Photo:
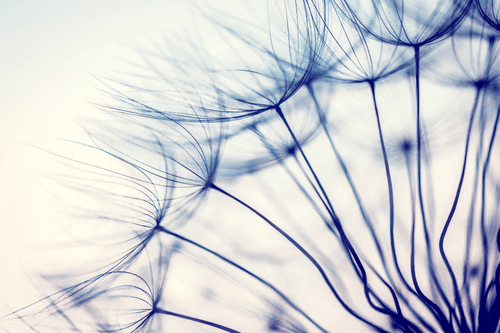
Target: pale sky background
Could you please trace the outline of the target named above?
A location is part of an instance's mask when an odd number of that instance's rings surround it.
[[[55,252],[51,245],[59,236],[65,218],[60,205],[54,204],[53,198],[48,198],[47,182],[41,173],[50,156],[32,146],[60,153],[73,154],[61,150],[59,138],[78,141],[86,139],[77,119],[99,114],[89,102],[99,101],[99,83],[91,74],[106,76],[122,69],[123,59],[134,59],[135,54],[130,46],[146,46],[152,41],[158,40],[170,29],[183,26],[189,27],[192,17],[189,3],[197,0],[123,0],[119,1],[3,0],[0,6],[0,288],[0,318],[6,314],[38,300],[42,294],[37,291],[37,287],[43,284],[35,273],[50,270],[45,263],[54,259],[48,255]],[[0,321],[0,333],[4,332]]]
[[[41,171],[46,171],[50,155],[33,146],[69,156],[74,152],[63,150],[60,139],[83,141],[87,138],[79,124],[79,118],[94,117],[99,112],[89,103],[99,101],[99,83],[92,75],[107,76],[123,69],[123,60],[133,60],[136,54],[130,47],[148,46],[150,42],[161,40],[161,36],[178,27],[189,29],[192,20],[197,20],[189,6],[197,0],[124,0],[118,1],[4,0],[0,7],[0,295],[0,317],[31,304],[46,295],[44,288],[47,283],[39,278],[38,273],[49,272],[57,264],[58,246],[64,243],[64,224],[75,223],[64,215],[64,203],[59,203],[50,196],[52,187]],[[64,269],[68,263],[78,266],[78,257],[60,260],[60,268]],[[15,322],[21,332],[28,329],[25,325]],[[0,320],[0,333],[6,332]],[[344,317],[343,313],[337,311],[336,316]],[[234,7],[240,4],[227,2]],[[226,0],[217,0],[219,5]]]
[[[11,310],[26,305],[40,297],[35,288],[37,281],[33,268],[43,268],[45,249],[51,236],[57,233],[53,221],[62,218],[61,212],[47,204],[46,194],[40,171],[49,156],[24,143],[51,150],[57,147],[58,138],[77,140],[83,136],[77,119],[97,112],[89,102],[96,100],[98,83],[90,74],[105,75],[120,69],[120,58],[127,59],[133,54],[129,47],[138,43],[146,43],[165,32],[165,28],[180,25],[187,17],[187,1],[161,0],[136,1],[132,0],[113,1],[3,0],[0,12],[0,186],[0,302],[0,318]]]

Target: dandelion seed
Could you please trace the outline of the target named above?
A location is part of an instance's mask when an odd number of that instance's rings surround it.
[[[200,13],[209,19],[210,30],[141,52],[143,73],[123,79],[101,79],[109,101],[97,105],[112,117],[114,126],[98,126],[90,136],[93,144],[79,145],[113,164],[109,166],[56,156],[62,163],[72,165],[78,177],[55,176],[67,186],[95,198],[104,209],[88,214],[97,226],[109,225],[107,239],[119,254],[100,258],[100,267],[75,277],[63,273],[46,275],[60,291],[1,320],[17,317],[28,330],[49,331],[55,327],[44,325],[49,319],[72,331],[119,332],[205,331],[290,333],[356,331],[423,333],[497,333],[500,319],[500,196],[497,131],[500,118],[498,70],[498,12],[493,1],[341,1],[269,1],[239,14],[200,5]],[[114,234],[119,230],[128,236],[123,242]]]

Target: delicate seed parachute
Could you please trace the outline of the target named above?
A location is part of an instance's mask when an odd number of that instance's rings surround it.
[[[88,124],[92,144],[70,143],[96,157],[89,162],[50,152],[54,159],[72,170],[72,176],[53,174],[53,182],[96,200],[95,207],[74,203],[78,224],[95,235],[91,246],[113,249],[83,264],[80,271],[61,263],[61,271],[47,273],[42,277],[58,291],[42,296],[40,301],[2,316],[0,323],[9,333],[16,324],[20,332],[391,332],[500,333],[500,191],[498,125],[500,117],[499,86],[499,4],[492,0],[372,1],[269,0],[252,4],[199,4],[198,10],[210,29],[177,39],[167,36],[165,41],[139,51],[143,61],[136,74],[115,78],[101,78],[104,97],[97,105],[113,122]]]

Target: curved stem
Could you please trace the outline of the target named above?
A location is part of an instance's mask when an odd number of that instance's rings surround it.
[[[389,209],[390,236],[391,248],[394,264],[400,278],[405,281],[400,269],[398,262],[396,249],[395,245],[394,228],[394,197],[392,179],[384,139],[383,133],[381,125],[380,118],[376,96],[375,89],[375,84],[374,80],[369,82],[377,123],[377,126],[381,148],[383,156],[385,170],[388,189]],[[399,304],[396,300],[396,306],[399,307]]]
[[[242,271],[248,275],[254,278],[272,290],[283,300],[294,309],[306,318],[310,322],[323,332],[326,333],[328,332],[311,318],[292,301],[282,292],[272,285],[272,284],[233,261],[222,255],[192,240],[178,234],[167,229],[162,226],[157,226],[159,231],[172,236],[185,242],[193,245],[213,255],[234,267]]]
[[[415,59],[415,80],[416,102],[416,119],[417,126],[416,130],[417,134],[417,187],[420,210],[422,218],[423,227],[427,250],[428,266],[432,281],[439,292],[443,300],[446,304],[450,312],[453,312],[450,304],[439,282],[434,269],[435,266],[432,257],[432,250],[425,212],[424,201],[422,191],[422,140],[420,96],[420,45],[414,45]],[[453,328],[451,324],[438,306],[425,295],[421,290],[417,282],[416,274],[413,269],[412,278],[417,292],[424,302],[432,311],[442,327],[448,332],[453,332]],[[413,261],[411,265],[415,265]]]
[[[267,223],[297,249],[313,264],[320,274],[330,290],[345,310],[347,311],[356,318],[370,326],[379,332],[388,332],[364,318],[351,308],[340,296],[338,292],[333,285],[326,274],[326,273],[319,263],[312,257],[310,253],[306,250],[294,239],[274,223],[251,206],[214,184],[210,184],[211,188],[234,200],[254,213]]]
[[[452,281],[455,301],[455,304],[458,308],[461,320],[459,322],[460,327],[467,331],[469,330],[465,318],[465,314],[463,310],[462,302],[458,288],[458,284],[453,270],[444,249],[444,243],[447,232],[457,207],[465,175],[470,141],[470,137],[480,95],[481,90],[477,89],[474,103],[470,118],[466,139],[464,156],[460,178],[458,186],[452,206],[452,207],[442,230],[439,241],[439,250],[442,258],[445,264]]]
[[[288,131],[296,145],[300,153],[319,188],[321,193],[323,196],[322,201],[324,200],[328,206],[326,207],[329,211],[332,219],[339,233],[342,245],[350,257],[351,263],[363,285],[365,297],[371,307],[379,312],[393,317],[402,318],[400,307],[396,297],[395,303],[397,314],[385,304],[381,300],[377,294],[373,291],[369,285],[365,269],[359,257],[343,229],[342,225],[334,210],[330,200],[316,173],[312,167],[299,142],[284,115],[280,107],[277,105],[275,109]],[[373,296],[382,307],[376,305],[371,298]],[[387,284],[384,285],[389,286],[391,294],[395,294],[393,289]]]
[[[378,237],[372,223],[367,214],[358,191],[343,159],[335,145],[326,124],[327,123],[325,115],[321,108],[314,92],[313,87],[307,84],[308,91],[312,98],[319,118],[320,123],[327,137],[334,154],[340,165],[352,191],[365,224],[369,229],[385,271],[389,280],[390,284],[385,281],[382,277],[374,268],[370,266],[372,270],[379,278],[389,290],[393,296],[393,299],[398,313],[401,313],[399,302],[399,298],[404,304],[409,305],[407,300],[395,286],[395,284],[389,271],[385,256]],[[406,288],[415,295],[418,295],[402,275],[396,255],[394,244],[394,209],[393,190],[388,161],[379,118],[377,104],[375,96],[375,82],[370,82],[370,86],[372,90],[372,95],[377,118],[378,125],[381,143],[388,182],[389,192],[391,230],[391,244],[395,265],[399,276]],[[409,308],[423,325],[432,332],[434,332],[433,328],[420,316],[410,307]],[[412,328],[414,325],[408,321],[405,324]]]
[[[410,269],[412,280],[415,286],[419,286],[418,285],[415,268],[415,238],[416,216],[416,200],[415,196],[414,183],[412,175],[411,160],[410,162],[411,156],[408,152],[405,157],[405,162],[407,171],[411,204],[412,217],[411,228],[410,240],[411,244],[410,249]],[[409,286],[409,284],[403,276],[403,282],[408,284],[407,288],[422,301],[425,303],[428,301],[424,298],[423,300],[421,297],[414,289]],[[430,330],[435,331],[421,316],[417,316],[420,322]],[[432,313],[433,311],[432,307],[428,306],[428,308]]]
[[[379,256],[387,272],[387,268],[385,262],[385,256],[381,245],[378,237],[372,223],[369,218],[367,214],[357,189],[344,161],[337,148],[333,141],[333,139],[326,125],[327,121],[325,115],[320,106],[313,89],[309,83],[307,86],[309,94],[310,94],[313,100],[315,105],[316,111],[320,120],[320,123],[327,137],[334,154],[340,165],[353,194],[355,198],[358,207],[365,223],[369,230],[378,252]]]
[[[365,285],[366,285],[366,274],[363,266],[357,254],[344,231],[342,225],[324,188],[317,175],[304,152],[299,142],[285,117],[280,107],[276,105],[276,111],[289,132],[307,166],[320,190],[322,197],[319,198],[326,203],[326,207],[331,217],[333,222],[339,233],[342,244],[355,261],[354,269]]]
[[[241,333],[241,332],[222,325],[209,321],[203,320],[198,318],[185,315],[170,311],[164,310],[160,308],[156,308],[155,311],[157,313],[163,314],[180,318],[199,323],[209,326],[214,327],[226,332],[235,333]]]
[[[466,230],[465,248],[465,255],[462,272],[462,287],[465,293],[465,295],[469,312],[469,318],[471,325],[472,332],[476,332],[476,304],[474,304],[473,297],[471,294],[471,285],[469,284],[470,276],[471,247],[474,234],[474,218],[476,211],[476,207],[480,182],[481,161],[483,153],[483,145],[485,134],[485,127],[486,123],[484,113],[484,103],[479,118],[479,140],[478,149],[476,153],[474,173],[474,180],[471,197],[470,205]]]
[[[486,280],[488,272],[488,253],[489,249],[488,242],[488,237],[485,224],[485,219],[486,181],[486,176],[488,169],[492,151],[495,137],[496,137],[497,130],[500,117],[500,105],[497,110],[497,113],[494,125],[493,130],[488,149],[488,152],[484,164],[482,173],[481,206],[481,231],[483,247],[483,253],[484,257],[483,262],[483,269],[480,292],[480,311],[486,307],[487,300],[486,285]]]

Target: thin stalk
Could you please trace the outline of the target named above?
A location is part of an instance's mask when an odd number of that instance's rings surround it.
[[[481,93],[481,89],[477,88],[474,103],[470,117],[466,140],[464,156],[461,174],[458,186],[452,206],[452,207],[442,230],[439,241],[439,250],[442,258],[445,264],[452,281],[455,301],[455,304],[458,308],[461,320],[458,322],[461,328],[466,332],[470,331],[470,330],[465,319],[465,314],[463,308],[457,281],[453,270],[444,249],[444,243],[446,235],[452,219],[455,213],[458,203],[465,176],[471,133],[477,107],[479,103]]]
[[[410,240],[411,238],[410,255],[410,269],[412,280],[414,284],[418,285],[415,268],[415,238],[416,216],[416,200],[415,196],[414,183],[412,175],[411,160],[411,156],[408,152],[405,156],[405,163],[407,171],[409,185],[409,189],[411,201],[412,220],[411,225],[411,233]],[[416,315],[420,322],[430,330],[435,331],[421,316]],[[403,282],[408,284],[408,289],[421,300],[421,296],[412,288],[409,285],[403,276]],[[428,306],[428,308],[432,313],[433,309]],[[424,298],[424,303],[428,302]]]
[[[323,197],[322,199],[328,204],[327,208],[336,227],[339,232],[342,244],[350,256],[353,267],[355,270],[363,285],[366,299],[372,308],[382,313],[394,316],[394,311],[388,308],[373,291],[369,286],[367,279],[367,275],[360,259],[353,247],[344,231],[339,219],[335,212],[327,194],[322,184],[304,152],[301,145],[290,126],[279,105],[274,108],[287,129],[299,151],[313,177],[318,186]],[[379,307],[373,303],[370,295],[373,295],[382,306],[383,308]],[[396,307],[398,311],[400,309],[396,298]],[[395,316],[403,316],[400,312]],[[390,290],[394,295],[394,290]]]
[[[471,296],[469,280],[470,270],[470,253],[472,241],[474,233],[474,217],[476,210],[476,205],[478,194],[480,181],[481,159],[483,152],[483,144],[485,132],[484,102],[482,108],[481,108],[479,136],[480,137],[479,141],[478,150],[476,154],[474,174],[474,181],[467,225],[466,240],[466,248],[462,274],[463,274],[462,287],[464,289],[467,300],[467,304],[469,309],[469,319],[471,322],[471,326],[472,332],[476,332],[475,304],[474,303]]]
[[[230,328],[210,321],[204,320],[198,318],[185,315],[170,311],[164,310],[160,308],[156,308],[155,313],[163,314],[188,320],[189,321],[200,323],[204,325],[210,326],[226,332],[235,333],[241,333],[241,332]]]
[[[339,237],[338,233],[336,232],[331,223],[323,213],[320,208],[318,204],[314,201],[312,197],[305,188],[286,165],[283,160],[283,158],[279,156],[273,148],[261,133],[256,129],[254,131],[259,137],[261,141],[266,147],[269,151],[276,159],[280,165],[290,177],[294,183],[300,190],[304,196],[325,224],[328,230],[329,230],[337,237]],[[326,204],[319,195],[318,190],[309,177],[305,172],[302,166],[298,161],[295,152],[293,154],[294,159],[316,194],[320,197],[320,201],[323,203],[324,207]]]
[[[391,250],[395,267],[400,278],[410,291],[416,293],[407,283],[400,269],[395,245],[394,224],[394,198],[392,180],[384,139],[376,97],[375,88],[375,81],[369,81],[375,113],[377,121],[377,125],[386,174],[387,183],[388,187],[389,205],[390,236],[391,246]],[[416,275],[412,274],[416,292],[420,299],[423,300],[432,311],[440,322],[443,320],[444,316],[437,306],[421,292],[417,282]],[[414,258],[414,224],[413,222],[412,231],[412,258]],[[412,260],[412,271],[414,274],[414,260]]]
[[[310,184],[316,194],[323,205],[324,207],[328,206],[326,202],[322,197],[317,187],[311,179],[309,175],[307,173],[303,166],[300,162],[297,156],[294,152],[293,156],[294,160],[309,184]],[[338,237],[338,233],[335,230],[330,223],[328,223],[326,219],[324,219],[327,229],[331,231],[334,235]]]
[[[187,238],[167,229],[162,226],[157,226],[158,231],[172,236],[185,242],[195,246],[215,256],[225,262],[245,273],[263,284],[269,288],[273,291],[284,301],[291,307],[302,315],[310,322],[320,330],[325,333],[329,332],[323,328],[310,317],[292,301],[282,292],[271,284],[262,278],[248,270],[242,266],[222,255],[192,240]]]
[[[309,93],[313,99],[320,122],[325,133],[329,141],[331,147],[340,165],[352,191],[365,223],[369,229],[373,240],[377,248],[378,253],[390,282],[391,282],[391,286],[385,282],[377,271],[372,267],[373,271],[390,290],[393,295],[395,293],[391,288],[395,288],[395,284],[390,274],[389,273],[384,254],[372,223],[365,211],[364,206],[351,176],[343,160],[334,143],[326,124],[325,116],[320,107],[311,85],[307,85]],[[383,136],[381,136],[382,147],[386,169],[388,176],[389,192],[391,207],[391,225],[394,225],[394,212],[392,184],[387,158],[386,150],[383,141]],[[395,264],[400,278],[408,290],[415,295],[417,295],[413,288],[408,283],[401,273],[397,259],[395,259]],[[434,331],[430,325],[420,316],[414,312],[413,312],[421,323],[430,331]],[[403,302],[407,305],[409,305],[405,297],[403,297],[399,290],[396,289],[396,292]],[[375,96],[373,96],[375,106],[378,120],[378,110]],[[400,309],[397,298],[395,302],[397,308]],[[372,83],[369,83],[373,90],[372,92],[374,95],[374,81],[372,88]],[[379,131],[381,131],[379,120]],[[393,233],[393,231],[391,234],[394,241]],[[393,255],[395,255],[395,250],[393,250]],[[395,244],[393,240],[391,244]],[[410,311],[412,310],[410,306]]]
[[[439,292],[443,300],[451,313],[453,311],[449,302],[436,276],[434,269],[435,266],[432,257],[432,252],[431,245],[426,218],[422,189],[422,154],[421,121],[420,92],[420,45],[414,45],[415,59],[415,79],[416,101],[416,119],[417,126],[416,130],[417,134],[417,185],[419,204],[422,219],[424,234],[427,250],[428,266],[432,281]],[[453,328],[451,324],[446,318],[440,308],[423,293],[418,284],[415,272],[413,268],[412,273],[412,277],[417,293],[424,302],[432,311],[437,320],[446,332],[453,332]],[[414,267],[414,260],[412,264]]]
[[[415,46],[415,81],[416,97],[416,101],[417,133],[417,186],[418,192],[419,202],[423,225],[425,238],[428,251],[428,257],[431,257],[430,237],[429,236],[424,205],[422,190],[422,177],[421,173],[422,165],[422,140],[421,136],[420,93],[420,50],[419,46]]]
[[[353,180],[342,157],[337,149],[332,137],[326,125],[326,121],[324,113],[321,109],[313,89],[309,83],[307,86],[309,93],[313,99],[318,116],[323,130],[327,137],[334,154],[341,167],[344,174],[354,196],[358,207],[365,223],[369,230],[378,252],[380,258],[385,268],[385,256],[377,235],[372,223],[369,218]]]
[[[480,311],[486,307],[487,299],[486,284],[486,280],[488,272],[488,253],[489,249],[488,240],[488,234],[486,231],[485,220],[486,182],[486,178],[494,142],[496,135],[499,121],[500,117],[500,106],[498,106],[497,113],[492,134],[489,144],[488,151],[484,164],[482,173],[481,210],[481,230],[483,250],[484,259],[483,260],[483,269],[480,292]],[[496,290],[497,294],[500,290]]]
[[[309,183],[313,188],[323,205],[327,205],[323,199],[318,191],[317,187],[314,184],[300,162],[296,154],[293,155],[293,156],[297,165],[298,165],[304,176],[305,176]],[[341,239],[339,235],[335,230],[329,221],[325,220],[324,221],[326,226],[328,230],[334,234],[337,238],[337,239]],[[349,249],[344,246],[343,249],[346,253],[351,263],[352,267],[356,268],[356,262],[355,262],[353,257],[349,251]],[[362,279],[362,275],[359,271],[355,269],[356,272],[358,276]]]
[[[312,257],[310,253],[306,250],[294,239],[274,223],[255,209],[246,203],[214,184],[211,184],[210,187],[215,190],[237,202],[245,207],[261,218],[263,220],[282,236],[305,256],[314,266],[318,271],[334,296],[344,308],[347,311],[356,318],[361,321],[370,326],[379,332],[388,332],[373,323],[362,317],[343,300],[329,279],[321,265]]]
[[[316,173],[312,167],[300,144],[284,115],[280,107],[276,105],[276,111],[282,120],[298,149],[307,166],[319,188],[321,193],[323,197],[320,197],[321,200],[326,203],[327,206],[325,207],[328,211],[330,215],[335,226],[339,232],[343,246],[347,249],[350,256],[352,256],[356,263],[356,265],[354,268],[359,276],[363,278],[363,282],[366,282],[366,274],[362,264],[359,258],[347,237],[340,222],[340,220],[336,214],[332,204],[325,190]]]
[[[399,267],[395,245],[394,228],[394,197],[392,179],[384,139],[383,133],[381,125],[380,118],[376,96],[375,89],[375,84],[374,80],[369,82],[377,123],[377,126],[381,148],[383,156],[385,170],[388,189],[389,211],[390,236],[391,248],[394,263],[399,276],[404,281],[405,281]]]

